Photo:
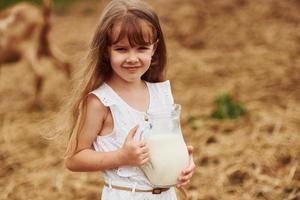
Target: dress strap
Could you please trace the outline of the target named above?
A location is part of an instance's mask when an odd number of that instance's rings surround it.
[[[156,94],[153,94],[157,97],[153,98],[160,103],[159,104],[171,105],[174,104],[174,101],[171,89],[170,81],[168,79],[167,81],[154,83],[148,83],[148,84],[152,89],[152,91]]]
[[[103,106],[109,107],[113,105],[117,104],[117,100],[116,100],[114,95],[108,86],[104,83],[98,88],[91,92],[89,92],[93,94],[105,105]]]
[[[162,84],[162,88],[161,89],[163,94],[165,98],[166,103],[169,104],[174,104],[174,101],[171,89],[170,81],[168,79],[167,81],[160,83]]]

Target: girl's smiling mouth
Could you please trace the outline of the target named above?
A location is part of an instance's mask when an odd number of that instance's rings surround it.
[[[140,67],[138,66],[133,66],[131,67],[124,67],[126,70],[132,73],[137,71]]]

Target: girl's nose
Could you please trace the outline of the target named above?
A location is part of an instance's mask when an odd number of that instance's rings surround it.
[[[133,53],[131,54],[130,54],[126,60],[126,62],[131,63],[135,63],[139,61],[138,57]]]

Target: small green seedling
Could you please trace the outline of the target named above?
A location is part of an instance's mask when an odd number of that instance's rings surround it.
[[[216,109],[211,113],[211,117],[217,119],[235,119],[239,117],[244,116],[247,112],[243,105],[235,101],[231,95],[227,92],[224,92],[220,94],[215,101],[216,107]]]

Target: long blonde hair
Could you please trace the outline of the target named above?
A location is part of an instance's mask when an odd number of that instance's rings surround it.
[[[78,143],[78,136],[83,126],[86,116],[87,100],[87,96],[89,93],[97,88],[111,77],[112,73],[112,69],[110,63],[107,50],[109,46],[119,41],[124,37],[128,38],[130,45],[144,45],[152,43],[155,43],[156,49],[149,69],[142,77],[143,80],[151,82],[159,82],[164,81],[166,61],[166,48],[163,35],[158,18],[154,11],[146,4],[139,0],[112,0],[104,9],[90,45],[88,55],[88,64],[86,68],[79,79],[78,86],[74,87],[74,91],[70,99],[69,112],[66,113],[69,115],[69,123],[65,123],[66,126],[64,132],[69,132],[69,140],[66,155],[71,157],[76,151]],[[121,30],[116,41],[113,41],[111,36],[113,25],[117,23],[121,23]],[[152,30],[150,41],[145,41],[144,34],[145,30],[143,30],[142,22],[146,23]]]

